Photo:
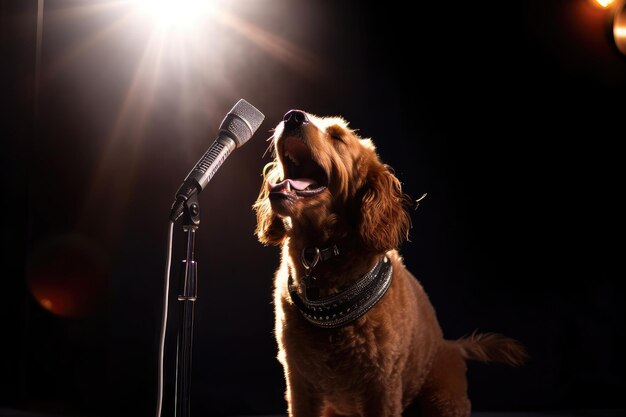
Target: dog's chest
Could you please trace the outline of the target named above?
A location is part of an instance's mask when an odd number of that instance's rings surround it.
[[[298,311],[289,308],[285,312],[285,322],[282,346],[289,363],[296,367],[299,372],[320,391],[329,393],[346,392],[353,392],[363,386],[370,378],[374,378],[384,366],[385,355],[382,340],[384,336],[379,330],[372,327],[362,320],[355,325],[351,325],[340,329],[322,329],[316,328],[304,320]]]

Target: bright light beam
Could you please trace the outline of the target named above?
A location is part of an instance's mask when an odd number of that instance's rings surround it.
[[[216,0],[133,0],[134,3],[139,13],[151,19],[154,25],[159,28],[165,30],[174,30],[178,32],[187,32],[194,29],[197,24],[204,19],[214,14],[216,7]]]

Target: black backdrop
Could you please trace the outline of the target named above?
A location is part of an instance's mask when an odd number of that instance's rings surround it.
[[[414,14],[398,1],[365,6],[362,2],[265,0],[253,14],[251,1],[241,1],[240,15],[257,28],[255,39],[271,34],[269,49],[247,39],[241,31],[225,35],[223,49],[206,39],[206,50],[238,52],[221,59],[221,68],[209,66],[185,80],[194,86],[189,107],[173,99],[180,90],[175,77],[163,78],[150,111],[142,113],[150,94],[125,95],[135,80],[123,61],[138,53],[136,38],[94,42],[69,55],[70,46],[87,36],[100,21],[90,14],[58,18],[60,8],[79,4],[66,0],[46,3],[39,95],[33,87],[36,2],[2,2],[2,176],[5,219],[3,243],[0,405],[76,415],[151,415],[153,411],[167,212],[175,189],[211,141],[225,112],[242,96],[263,111],[267,118],[251,142],[231,156],[201,196],[202,225],[197,243],[200,283],[194,350],[193,410],[195,415],[225,415],[282,412],[284,385],[272,334],[271,277],[280,253],[255,242],[252,205],[257,193],[270,130],[291,107],[322,115],[341,114],[364,136],[373,138],[383,160],[393,166],[410,196],[429,195],[412,217],[411,241],[401,247],[407,264],[428,291],[447,338],[461,337],[475,330],[502,332],[525,343],[532,359],[521,369],[471,363],[469,367],[470,395],[477,410],[543,410],[623,407],[618,397],[624,392],[624,269],[612,267],[618,256],[619,144],[625,137],[626,60],[612,48],[607,33],[608,14],[585,1],[526,1],[513,4],[433,2],[416,4]],[[65,319],[47,312],[34,300],[26,283],[27,272],[42,247],[67,233],[80,238],[101,256],[93,275],[107,277],[106,296],[90,315]],[[173,266],[181,259],[181,233],[178,229]],[[203,85],[202,72],[216,75]],[[38,101],[38,124],[32,114]]]

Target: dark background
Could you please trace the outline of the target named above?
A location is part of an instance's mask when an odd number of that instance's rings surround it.
[[[185,67],[180,48],[170,46],[160,70],[150,59],[135,73],[149,37],[138,27],[120,28],[89,41],[122,15],[119,8],[77,13],[81,1],[46,1],[39,88],[35,88],[36,1],[3,0],[0,25],[2,109],[3,263],[0,297],[0,406],[85,416],[146,416],[154,414],[157,341],[160,323],[167,216],[175,189],[215,137],[221,119],[240,97],[262,110],[267,118],[251,141],[230,157],[201,196],[202,222],[197,243],[200,278],[193,366],[193,414],[217,416],[284,412],[284,384],[272,332],[271,279],[280,259],[278,249],[259,245],[253,235],[255,220],[251,207],[257,195],[270,130],[291,107],[322,115],[342,115],[365,137],[373,137],[382,159],[393,167],[408,193],[415,199],[427,191],[428,197],[413,214],[412,240],[401,247],[407,264],[429,293],[447,338],[456,338],[477,330],[500,332],[523,342],[531,358],[521,369],[470,363],[470,394],[475,410],[623,409],[624,377],[624,267],[616,266],[621,185],[626,87],[626,60],[617,53],[608,36],[609,13],[586,1],[462,2],[417,2],[412,13],[399,2],[243,0],[227,7],[240,21],[233,26],[212,22],[215,30],[188,53],[195,66]],[[61,316],[44,309],[31,294],[48,294]],[[176,278],[183,242],[177,226],[173,274]],[[168,376],[171,380],[173,345],[169,343]],[[171,322],[172,342],[177,324],[175,313]]]

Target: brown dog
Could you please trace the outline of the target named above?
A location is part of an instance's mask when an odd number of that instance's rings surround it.
[[[265,181],[255,205],[258,223],[256,233],[261,243],[282,245],[282,261],[275,277],[275,330],[279,351],[278,357],[284,368],[290,417],[350,416],[373,417],[398,417],[411,403],[426,416],[463,417],[470,415],[470,402],[467,396],[466,359],[520,364],[526,355],[517,341],[493,334],[478,334],[454,341],[444,339],[433,308],[423,288],[405,267],[396,249],[407,236],[411,220],[406,210],[410,202],[389,167],[381,163],[370,140],[359,138],[342,118],[321,118],[293,109],[277,127],[274,134],[275,161],[268,165],[264,173]]]

